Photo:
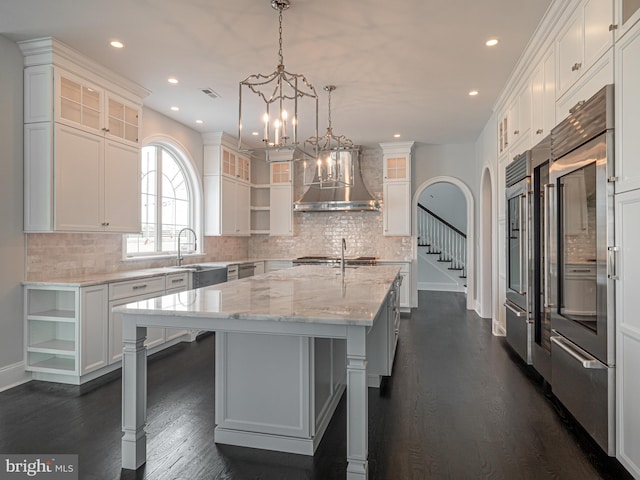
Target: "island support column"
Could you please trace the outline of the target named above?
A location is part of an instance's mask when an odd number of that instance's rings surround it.
[[[347,333],[347,459],[348,463],[347,470],[347,480],[364,480],[368,478],[368,399],[367,376],[366,343],[366,328],[358,326],[349,326]]]
[[[126,319],[123,324],[122,388],[122,425],[123,435],[121,444],[122,448],[122,468],[136,470],[146,462],[146,433],[144,429],[146,422],[147,384],[147,360],[145,342],[147,331],[147,327],[139,327],[130,319]]]

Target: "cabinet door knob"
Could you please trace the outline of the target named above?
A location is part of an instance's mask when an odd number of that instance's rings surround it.
[[[536,129],[536,134],[539,135],[543,133],[543,129],[538,129],[537,131]]]
[[[514,133],[514,135],[518,135],[520,133],[519,130],[515,130]]]
[[[609,31],[613,31],[618,29],[618,24],[610,24],[609,27]]]

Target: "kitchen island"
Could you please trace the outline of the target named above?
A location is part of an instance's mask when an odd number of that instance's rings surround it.
[[[122,468],[137,469],[146,462],[146,359],[144,343],[147,327],[189,328],[216,332],[216,442],[308,454],[313,454],[346,384],[347,398],[347,479],[367,479],[368,413],[367,396],[368,374],[390,375],[397,338],[399,268],[386,266],[339,269],[328,267],[301,266],[231,282],[129,304],[114,309],[123,316],[123,409]]]

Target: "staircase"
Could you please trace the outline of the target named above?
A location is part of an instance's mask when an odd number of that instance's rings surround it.
[[[456,283],[461,283],[466,288],[467,239],[465,234],[437,215],[419,203],[417,221],[418,245],[418,253],[428,256],[428,263],[436,264],[436,268],[440,268],[447,276],[453,278]]]

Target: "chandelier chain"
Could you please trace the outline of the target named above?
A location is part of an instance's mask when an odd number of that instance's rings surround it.
[[[278,10],[279,10],[279,53],[278,51],[279,59],[279,63],[280,65],[284,65],[283,58],[283,45],[282,34],[283,30],[282,27],[283,17],[282,12],[283,10],[281,6]]]

